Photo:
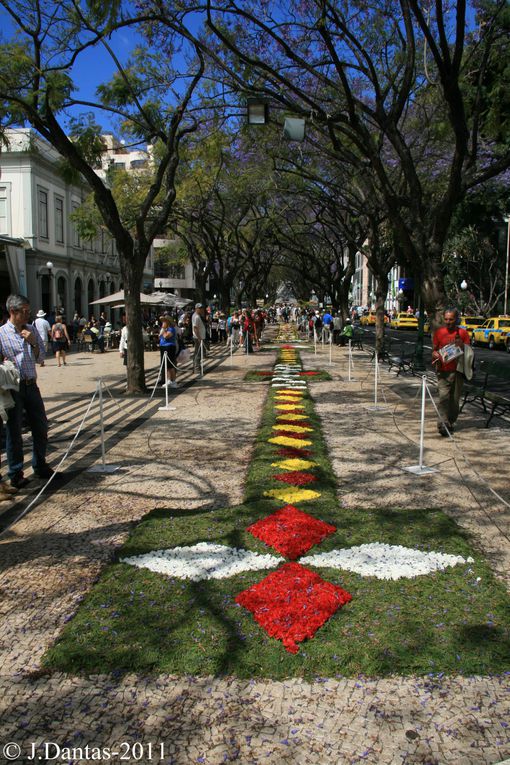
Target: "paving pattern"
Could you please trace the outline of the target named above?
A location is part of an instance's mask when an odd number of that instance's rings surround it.
[[[108,461],[121,465],[121,471],[108,476],[79,472],[0,537],[0,762],[31,763],[32,744],[40,761],[81,763],[93,761],[94,747],[103,749],[101,761],[134,762],[189,763],[342,763],[493,765],[510,757],[510,676],[461,678],[451,677],[367,679],[319,678],[311,683],[293,679],[282,682],[191,677],[91,676],[41,675],[39,661],[130,529],[145,513],[161,504],[181,510],[236,505],[242,498],[243,484],[265,396],[266,385],[241,382],[247,369],[272,368],[275,353],[229,358],[204,378],[171,398],[176,411],[159,411],[156,405],[130,399],[107,400]],[[488,431],[481,429],[475,412],[463,414],[456,441],[469,460],[469,470],[460,454],[452,458],[452,446],[435,436],[433,419],[427,424],[427,458],[441,469],[431,478],[413,478],[400,467],[417,461],[417,411],[412,383],[382,375],[390,411],[370,414],[371,372],[366,354],[355,353],[357,381],[347,382],[346,350],[334,350],[331,382],[309,383],[321,419],[338,481],[339,500],[349,506],[438,506],[452,513],[469,530],[499,576],[508,583],[510,555],[509,510],[488,492],[473,470],[485,475],[509,502],[507,475],[510,430],[503,424]],[[116,352],[103,356],[71,355],[68,367],[59,370],[51,360],[41,372],[41,385],[52,423],[53,457],[63,453],[83,414],[100,373],[116,391],[121,385],[123,372]],[[76,471],[99,459],[97,419],[91,418],[67,468]],[[309,368],[324,366],[330,357],[304,353],[303,362]],[[20,756],[9,759],[16,750],[2,747],[9,741],[21,746]],[[42,742],[55,742],[46,751]]]

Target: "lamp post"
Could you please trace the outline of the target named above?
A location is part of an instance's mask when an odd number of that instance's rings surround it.
[[[461,293],[460,300],[460,304],[461,312],[464,313],[466,309],[466,304],[467,300],[466,291],[468,287],[467,281],[464,278],[460,284]]]
[[[507,315],[508,301],[508,290],[509,272],[510,250],[510,215],[506,215],[504,219],[507,224],[507,239],[506,260],[505,277],[504,300],[504,312],[505,316]]]
[[[50,314],[54,308],[54,304],[53,283],[53,278],[52,280],[53,273],[53,269],[54,265],[52,261],[46,261],[46,267],[48,270],[49,283],[50,301]]]
[[[106,283],[106,294],[109,295],[111,294],[110,291],[111,274],[107,271],[105,275]],[[111,308],[109,305],[107,309],[108,313],[108,318],[111,323]]]
[[[268,121],[268,109],[267,104],[264,100],[255,98],[247,98],[247,120],[249,125],[265,125]]]

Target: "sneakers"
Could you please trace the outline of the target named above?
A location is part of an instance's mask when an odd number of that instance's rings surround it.
[[[10,480],[10,486],[16,489],[20,489],[26,487],[29,483],[29,479],[25,478],[21,472],[14,475]]]

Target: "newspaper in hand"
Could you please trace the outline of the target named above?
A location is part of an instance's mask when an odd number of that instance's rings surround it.
[[[449,344],[440,349],[439,350],[443,363],[445,364],[455,360],[464,354],[463,348],[460,347],[454,344]]]

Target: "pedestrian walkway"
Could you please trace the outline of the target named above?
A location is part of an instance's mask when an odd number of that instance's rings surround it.
[[[121,466],[111,475],[86,472],[87,467],[101,459],[97,413],[86,421],[83,434],[69,460],[68,478],[0,537],[0,762],[29,762],[30,743],[55,742],[46,753],[50,762],[58,747],[71,749],[61,761],[87,762],[86,745],[126,754],[132,762],[188,763],[334,763],[495,765],[509,757],[510,686],[507,677],[318,678],[312,683],[298,679],[245,681],[231,678],[113,675],[78,677],[40,673],[40,660],[136,522],[157,506],[187,512],[239,504],[267,389],[266,384],[243,382],[246,371],[273,367],[275,351],[230,357],[215,349],[206,376],[171,394],[172,411],[161,411],[164,392],[158,389],[156,402],[122,396],[124,373],[117,353],[69,356],[69,366],[58,369],[52,360],[41,370],[40,382],[50,418],[50,461],[56,465],[84,416],[100,375],[113,395],[105,394],[107,461]],[[419,479],[401,469],[418,461],[419,382],[383,373],[379,410],[373,412],[373,369],[365,352],[355,352],[353,380],[348,381],[347,350],[334,348],[330,367],[328,348],[301,352],[305,367],[329,369],[332,381],[310,383],[336,475],[339,501],[347,507],[441,507],[470,532],[498,576],[510,586],[510,511],[482,482],[481,476],[510,503],[507,477],[510,431],[505,423],[486,431],[476,409],[462,413],[454,444],[438,437],[431,409],[427,418],[425,461],[439,472]],[[159,354],[147,354],[148,380],[155,382]],[[21,746],[22,755],[9,759],[16,749],[1,750],[6,741]],[[17,501],[20,512],[29,495]]]

